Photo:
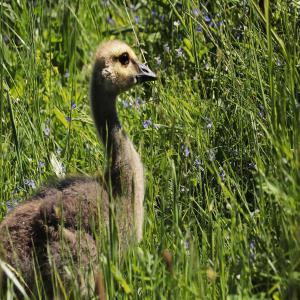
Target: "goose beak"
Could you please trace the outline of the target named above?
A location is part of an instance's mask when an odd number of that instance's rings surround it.
[[[153,81],[157,79],[157,78],[156,74],[152,71],[151,71],[149,67],[144,64],[139,63],[138,65],[139,71],[136,77],[138,83],[142,83],[148,81]]]

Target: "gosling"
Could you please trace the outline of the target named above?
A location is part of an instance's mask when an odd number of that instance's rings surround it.
[[[97,257],[96,239],[101,241],[101,230],[97,224],[100,215],[103,226],[109,226],[111,215],[110,210],[113,205],[120,244],[124,245],[142,240],[144,185],[144,177],[143,166],[139,155],[123,129],[119,120],[116,108],[116,100],[118,95],[139,83],[156,80],[156,75],[145,65],[140,62],[131,48],[126,43],[116,40],[101,43],[97,50],[91,80],[90,88],[91,110],[98,133],[105,147],[108,166],[104,178],[80,177],[72,177],[44,186],[37,194],[18,206],[8,214],[0,225],[0,257],[13,267],[21,272],[28,286],[34,285],[35,278],[33,261],[37,262],[44,281],[51,281],[51,265],[50,260],[54,261],[57,270],[63,276],[64,268],[63,255],[60,241],[62,237],[69,247],[73,261],[88,264],[91,257]],[[81,237],[80,254],[76,249],[79,233]]]

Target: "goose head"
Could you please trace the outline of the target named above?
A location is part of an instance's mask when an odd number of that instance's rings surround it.
[[[127,90],[134,86],[135,84],[154,80],[157,78],[155,73],[151,71],[149,67],[139,61],[133,50],[125,43],[117,40],[101,43],[97,50],[93,76],[93,84],[101,88],[104,93],[113,94],[118,94]]]

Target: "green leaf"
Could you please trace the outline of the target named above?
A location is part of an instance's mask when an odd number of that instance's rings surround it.
[[[113,265],[111,268],[111,270],[114,276],[117,281],[122,287],[126,294],[132,294],[132,289],[127,283],[119,270]]]
[[[59,120],[67,129],[69,125],[66,119],[65,120],[65,116],[56,106],[54,109],[54,112],[58,120]]]

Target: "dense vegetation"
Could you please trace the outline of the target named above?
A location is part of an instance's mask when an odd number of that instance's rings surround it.
[[[144,238],[141,244],[120,257],[108,249],[102,249],[97,269],[102,269],[107,295],[114,299],[299,299],[300,273],[300,76],[300,1],[239,1],[235,0],[199,1],[192,0],[176,1],[121,1],[69,0],[35,1],[0,1],[0,63],[0,120],[0,221],[15,205],[28,197],[49,177],[75,173],[93,174],[104,169],[103,149],[97,139],[89,109],[89,80],[93,54],[98,43],[105,39],[117,38],[128,41],[159,75],[158,82],[121,95],[118,107],[122,122],[143,158],[147,181],[145,208]],[[74,282],[74,296],[80,298],[80,287]],[[0,292],[8,298],[13,295],[13,288]],[[12,285],[17,279],[12,276]],[[66,300],[70,292],[64,293]]]

